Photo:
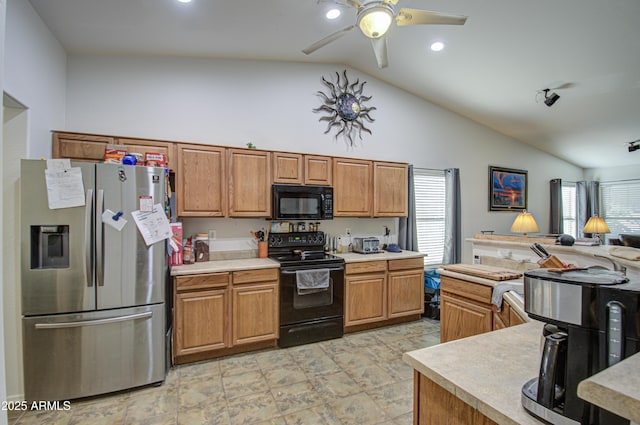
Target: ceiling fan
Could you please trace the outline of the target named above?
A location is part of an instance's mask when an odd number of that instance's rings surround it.
[[[365,0],[361,2],[356,0],[333,0],[337,3],[357,9],[357,19],[355,25],[350,25],[334,33],[329,35],[305,48],[302,52],[308,55],[341,37],[356,27],[356,24],[365,36],[371,39],[378,66],[381,69],[388,66],[386,33],[390,26],[394,17],[398,26],[430,24],[462,25],[467,21],[467,16],[447,14],[437,12],[415,9],[401,8],[396,14],[394,7],[399,0]]]

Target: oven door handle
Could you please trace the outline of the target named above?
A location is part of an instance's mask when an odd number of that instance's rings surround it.
[[[313,270],[313,268],[303,268],[305,269],[291,270],[282,270],[281,268],[281,273],[287,275],[295,274],[299,270]],[[325,269],[331,271],[343,271],[344,267],[333,268],[319,267],[318,266],[317,270],[321,270]]]

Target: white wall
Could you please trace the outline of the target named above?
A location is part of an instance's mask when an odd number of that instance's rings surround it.
[[[603,182],[612,181],[636,179],[640,179],[640,167],[636,166],[626,166],[622,167],[613,167],[601,168],[585,169],[585,180],[592,181],[594,180]],[[640,155],[640,151],[628,153],[631,155]]]
[[[353,69],[348,69],[349,81],[366,80],[364,94],[374,97],[365,104],[378,108],[371,115],[376,121],[370,125],[373,135],[364,134],[364,143],[349,151],[342,140],[334,141],[333,134],[323,134],[327,124],[317,121],[322,115],[311,112],[322,103],[315,92],[327,90],[321,83],[321,77],[332,78],[345,67],[337,65],[219,60],[192,58],[109,56],[70,56],[68,61],[67,130],[154,138],[243,147],[249,140],[259,148],[408,162],[418,167],[440,168],[457,167],[461,170],[463,220],[462,225],[463,234],[468,237],[481,230],[492,230],[507,234],[515,214],[488,212],[488,165],[497,165],[529,170],[529,207],[544,233],[548,228],[549,180],[558,177],[574,181],[583,177],[582,169],[498,133]],[[465,245],[464,262],[471,261],[471,248]]]
[[[65,117],[66,75],[66,53],[26,0],[9,0],[6,6],[6,23],[2,29],[4,58],[2,90],[28,109],[5,117],[5,135],[2,160],[3,190],[5,201],[2,208],[4,218],[2,226],[10,231],[2,232],[3,246],[0,258],[4,262],[3,273],[3,289],[5,309],[2,315],[4,332],[1,364],[5,366],[7,391],[1,400],[18,400],[23,399],[21,333],[19,296],[20,292],[19,258],[20,241],[11,230],[17,229],[19,218],[16,210],[18,158],[51,157],[51,129],[64,127]],[[4,1],[0,0],[2,6],[4,11]]]

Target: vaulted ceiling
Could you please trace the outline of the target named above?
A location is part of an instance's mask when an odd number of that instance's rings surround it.
[[[468,19],[464,26],[440,25],[392,26],[388,34],[388,67],[379,70],[370,42],[357,28],[309,55],[302,54],[302,49],[330,34],[356,22],[356,11],[344,0],[337,3],[330,0],[194,0],[188,5],[172,0],[29,0],[34,8],[69,54],[149,54],[345,64],[503,133],[584,168],[640,165],[640,151],[628,152],[628,143],[640,139],[640,15],[640,2],[636,0],[617,0],[613,2],[598,0],[399,0],[396,10],[402,7],[466,15]],[[539,91],[548,87],[561,97],[552,107],[546,106]],[[341,17],[331,21],[325,18],[325,12],[336,5],[342,12]],[[428,48],[433,41],[445,42],[444,50],[435,54]]]

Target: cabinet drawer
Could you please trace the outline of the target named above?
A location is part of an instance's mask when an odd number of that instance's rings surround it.
[[[374,272],[382,272],[386,271],[387,265],[387,261],[381,260],[383,261],[357,262],[359,263],[349,263],[345,265],[345,273],[348,274],[371,273]]]
[[[225,287],[229,284],[229,273],[225,272],[226,273],[201,274],[195,275],[179,276],[175,278],[176,286],[176,290],[178,292],[196,289],[201,289]]]
[[[409,269],[424,269],[424,258],[410,258],[406,259],[390,260],[388,262],[388,270],[391,271]]]
[[[278,280],[279,268],[271,268],[269,269],[248,270],[240,271],[233,271],[233,284],[239,284],[257,282],[276,281]]]
[[[475,283],[469,283],[456,279],[444,276],[441,276],[441,291],[445,292],[484,303],[491,304],[491,298],[493,287]]]

